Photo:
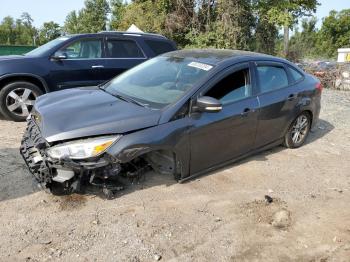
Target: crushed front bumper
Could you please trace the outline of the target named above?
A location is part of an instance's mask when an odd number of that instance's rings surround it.
[[[82,180],[86,180],[92,182],[95,177],[107,177],[118,174],[120,170],[120,166],[115,160],[107,156],[101,157],[87,161],[74,161],[69,158],[57,160],[50,158],[46,153],[50,146],[46,140],[42,136],[39,128],[33,118],[28,119],[28,124],[21,143],[20,152],[31,173],[42,187],[50,189],[52,191],[53,184],[59,184],[68,192],[77,191]]]
[[[32,118],[28,120],[28,124],[25,132],[23,136],[20,148],[20,153],[29,169],[29,170],[39,183],[44,184],[51,183],[53,175],[48,162],[45,150],[49,145],[41,135],[40,130],[35,122]]]

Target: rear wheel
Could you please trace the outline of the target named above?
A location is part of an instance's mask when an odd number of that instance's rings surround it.
[[[43,93],[39,87],[31,83],[27,82],[13,82],[3,87],[0,91],[0,112],[7,118],[16,121],[25,121],[27,117],[32,109],[36,99],[39,96]]]
[[[289,148],[297,148],[303,145],[309,133],[311,125],[311,118],[309,113],[305,112],[303,112],[294,120],[285,136],[284,143],[285,146]]]

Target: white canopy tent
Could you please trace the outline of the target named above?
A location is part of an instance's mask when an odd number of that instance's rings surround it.
[[[132,24],[127,30],[126,32],[135,33],[143,33],[143,31],[139,29],[136,25]]]

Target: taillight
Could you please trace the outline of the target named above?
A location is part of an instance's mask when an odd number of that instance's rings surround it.
[[[316,84],[315,88],[321,92],[322,92],[323,87],[321,82],[320,82],[316,83]]]

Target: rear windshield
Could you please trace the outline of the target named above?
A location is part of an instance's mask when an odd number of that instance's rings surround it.
[[[155,54],[155,55],[159,55],[168,52],[173,51],[175,50],[174,46],[173,46],[169,43],[164,41],[150,40],[145,40],[146,43],[151,49]]]

